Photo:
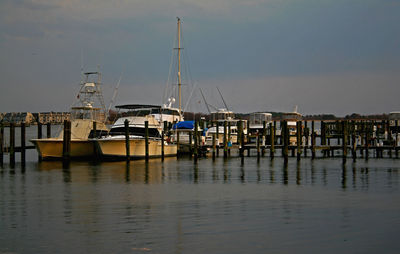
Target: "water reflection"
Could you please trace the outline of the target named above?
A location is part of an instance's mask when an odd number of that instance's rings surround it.
[[[288,164],[286,161],[283,165],[282,176],[282,183],[285,185],[289,184],[288,183]]]
[[[342,185],[341,186],[344,191],[347,187],[347,175],[346,164],[342,164],[342,168],[341,183]]]

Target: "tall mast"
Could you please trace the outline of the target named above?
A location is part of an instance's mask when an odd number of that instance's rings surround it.
[[[181,49],[180,42],[180,19],[181,18],[177,17],[178,35],[178,71],[178,91],[179,109],[179,119],[181,122],[181,112],[182,114],[181,107],[181,57],[180,53]]]

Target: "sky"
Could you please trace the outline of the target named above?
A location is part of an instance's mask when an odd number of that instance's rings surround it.
[[[122,78],[114,104],[138,103],[161,104],[169,75],[176,33],[176,17],[182,18],[182,30],[185,73],[183,91],[186,111],[207,112],[199,91],[201,87],[208,103],[217,108],[224,106],[217,90],[219,88],[230,110],[242,113],[261,111],[292,111],[297,104],[300,114],[334,114],[341,117],[351,113],[367,114],[377,114],[400,111],[400,0],[112,0],[0,0],[0,112],[28,111],[32,112],[55,111],[68,111],[75,100],[81,78],[81,65],[85,71],[101,71],[105,103],[109,105],[120,76]]]

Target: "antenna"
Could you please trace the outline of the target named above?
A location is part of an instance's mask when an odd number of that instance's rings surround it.
[[[221,97],[226,109],[228,110],[226,111],[229,111],[228,107],[223,97],[221,92],[220,91],[218,87],[216,87]]]
[[[107,110],[107,115],[110,110],[115,101],[115,100],[118,90],[120,83],[120,82],[122,78],[123,73],[122,72],[119,78],[118,82],[114,90],[113,96],[110,102],[109,106]]]
[[[204,101],[206,106],[209,113],[210,115],[211,113],[211,112],[207,102],[201,88],[199,88]]]

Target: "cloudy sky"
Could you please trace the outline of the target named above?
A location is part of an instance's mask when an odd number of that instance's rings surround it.
[[[187,110],[206,111],[197,88],[201,87],[209,103],[217,107],[224,106],[215,87],[220,89],[230,109],[238,112],[267,111],[291,111],[296,104],[302,114],[332,113],[341,116],[355,112],[363,114],[383,113],[400,110],[400,0],[112,0],[0,0],[0,112],[21,111],[66,111],[73,102],[79,86],[81,63],[86,71],[94,71],[99,64],[103,77],[103,85],[106,102],[110,101],[115,86],[122,73],[121,83],[115,103],[147,103],[160,104],[168,77],[173,45],[176,34],[176,16],[182,17],[185,59],[191,73],[185,93],[187,99],[193,86],[195,88]]]

